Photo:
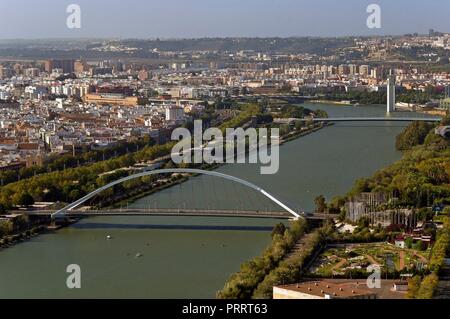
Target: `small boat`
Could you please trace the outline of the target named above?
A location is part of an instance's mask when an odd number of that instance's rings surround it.
[[[107,235],[106,237],[108,240],[112,239],[112,236],[111,235]]]
[[[137,258],[142,257],[142,254],[140,253],[136,253],[135,257]]]

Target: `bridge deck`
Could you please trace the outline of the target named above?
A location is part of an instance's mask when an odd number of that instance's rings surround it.
[[[253,211],[231,210],[203,209],[172,209],[168,208],[148,209],[137,209],[120,209],[98,210],[70,210],[65,212],[61,217],[78,217],[101,216],[196,216],[219,217],[246,217],[269,218],[292,218],[293,216],[289,212],[277,211]],[[49,216],[56,212],[54,210],[36,210],[32,211],[16,211],[16,213],[24,213],[30,216]],[[313,219],[323,219],[336,217],[335,215],[321,214],[306,214],[305,217]]]
[[[441,120],[440,118],[426,117],[368,117],[332,117],[328,118],[315,118],[311,119],[297,118],[286,119],[288,120],[304,122],[310,122],[308,121],[319,122],[327,121],[330,122],[411,122],[415,121],[436,122],[440,122]]]

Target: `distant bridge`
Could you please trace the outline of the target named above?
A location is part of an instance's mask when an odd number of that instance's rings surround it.
[[[440,122],[442,118],[424,117],[331,117],[327,118],[278,118],[274,119],[275,123],[283,124],[287,124],[293,122],[354,122],[412,122],[416,121],[429,122]]]
[[[440,118],[422,117],[366,117],[332,117],[328,118],[324,118],[302,119],[295,119],[301,121],[308,121],[321,122],[325,121],[334,122],[357,122],[362,121],[364,122],[368,121],[391,122],[411,122],[415,121],[432,122],[440,122],[441,120]]]
[[[242,179],[229,175],[217,172],[197,169],[181,168],[174,168],[172,169],[159,169],[147,171],[132,175],[119,179],[101,187],[61,209],[51,213],[51,218],[68,216],[72,213],[73,209],[77,208],[90,199],[101,192],[121,183],[131,180],[152,175],[172,173],[198,174],[214,176],[232,181],[252,189],[260,193],[279,206],[285,211],[290,214],[290,217],[299,218],[305,218],[305,212],[299,212],[293,209],[262,188]],[[191,213],[201,213],[198,209]],[[147,210],[147,216],[152,211]],[[80,210],[75,213],[80,215]],[[166,212],[170,214],[175,212]],[[210,209],[208,214],[211,214]],[[245,214],[242,211],[241,214]],[[117,216],[120,213],[116,213]],[[238,213],[233,215],[239,215]]]
[[[276,93],[270,94],[271,93],[267,94],[250,94],[236,95],[230,96],[231,99],[238,100],[259,99],[272,99],[283,100],[290,103],[302,103],[306,100],[311,98],[313,97],[308,96],[304,96],[293,94]]]

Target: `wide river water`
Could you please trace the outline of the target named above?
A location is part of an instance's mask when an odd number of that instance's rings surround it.
[[[0,251],[0,298],[213,298],[229,276],[238,269],[241,263],[261,253],[270,240],[270,230],[280,220],[263,218],[175,217],[106,217],[87,218],[70,227],[36,237],[31,240]],[[377,170],[399,159],[401,155],[394,147],[395,137],[406,124],[397,122],[359,123],[339,123],[285,144],[280,149],[280,169],[276,175],[261,175],[257,164],[230,164],[220,167],[218,171],[250,181],[274,194],[293,207],[312,210],[314,197],[321,194],[329,198],[346,193],[357,178],[370,176]],[[280,210],[259,195],[242,187],[216,178],[198,176],[180,185],[140,199],[128,205],[135,207],[182,207],[239,209]],[[309,108],[326,110],[330,116],[385,116],[385,106],[341,106],[304,104]],[[81,289],[68,289],[66,285],[66,268],[70,263],[81,266]],[[414,113],[397,113],[392,116],[422,116]],[[112,236],[111,240],[105,239],[108,235]]]

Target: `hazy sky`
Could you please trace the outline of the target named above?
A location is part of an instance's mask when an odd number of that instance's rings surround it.
[[[426,33],[431,28],[450,33],[450,0],[70,0],[0,0],[0,39],[25,38],[80,37],[189,38],[193,37],[256,36],[328,36],[421,33]],[[67,29],[66,24],[66,6],[72,3],[81,5],[82,29]],[[381,6],[382,29],[369,29],[366,25],[367,16],[366,9],[369,3],[375,3]]]

